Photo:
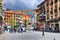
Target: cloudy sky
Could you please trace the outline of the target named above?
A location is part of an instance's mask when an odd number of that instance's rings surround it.
[[[5,8],[8,8],[12,10],[21,10],[32,9],[37,8],[35,7],[43,1],[44,0],[3,0],[3,3],[5,3]]]
[[[28,9],[32,10],[36,8],[38,4],[39,5],[43,0],[3,0],[3,2],[2,2],[4,5],[4,9],[8,9],[15,10],[24,10]],[[34,13],[32,12],[33,13],[28,13],[28,16],[29,14],[32,18],[32,23],[34,20],[34,16],[33,18]]]

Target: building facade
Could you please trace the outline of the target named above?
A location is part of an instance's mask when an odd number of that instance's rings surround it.
[[[12,18],[14,19],[14,15],[13,11],[5,11],[4,18],[5,23],[8,25],[10,24],[8,23],[11,17]]]
[[[16,22],[16,25],[20,24],[19,23],[19,22],[22,23],[22,18],[23,12],[21,11],[14,11],[14,18]]]
[[[15,22],[15,25],[19,25],[19,23],[24,24],[24,20],[26,19],[27,20],[27,24],[32,21],[31,20],[30,16],[23,11],[19,10],[21,11],[17,10],[19,11],[15,11],[7,10],[6,12],[5,10],[4,19],[8,26],[10,24],[7,22],[12,21],[14,20]],[[11,17],[11,20],[10,19]],[[13,20],[12,20],[12,19],[13,19]]]
[[[43,28],[45,29],[45,20],[46,22],[45,18],[46,20],[45,16],[46,18],[45,11],[45,1],[44,1],[37,6],[39,14],[37,16],[37,21],[41,23],[37,24],[41,26],[39,26],[41,30]],[[42,26],[43,26],[43,27],[42,27]]]
[[[60,31],[60,22],[57,20],[56,19],[60,17],[60,0],[45,0],[45,10],[46,16],[47,28],[49,25],[49,29],[50,27],[51,29],[56,31]],[[54,20],[52,22],[49,20]]]
[[[5,21],[8,25],[7,21],[8,22],[11,20],[8,18],[14,19],[14,20],[16,23],[17,26],[19,22],[22,22],[22,14],[24,14],[20,11],[5,11],[4,18]]]

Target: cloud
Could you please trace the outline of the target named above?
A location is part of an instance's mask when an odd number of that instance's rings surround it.
[[[5,4],[6,7],[4,8],[9,8],[13,10],[20,10],[29,9],[33,9],[44,0],[4,0]]]

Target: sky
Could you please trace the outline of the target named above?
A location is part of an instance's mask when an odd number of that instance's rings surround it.
[[[13,10],[24,10],[28,9],[32,10],[36,8],[38,4],[39,4],[44,0],[3,0],[4,6],[4,8],[8,9],[6,8]]]

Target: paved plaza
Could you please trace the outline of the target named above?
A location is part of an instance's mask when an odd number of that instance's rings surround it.
[[[18,33],[9,33],[7,32],[1,35],[0,36],[0,40],[54,40],[55,37],[55,40],[60,40],[60,33],[51,33],[45,32],[45,36],[42,36],[42,32],[38,31],[40,32],[36,31],[37,32],[33,31],[26,31],[28,32]]]

